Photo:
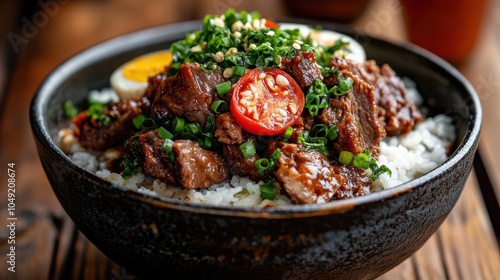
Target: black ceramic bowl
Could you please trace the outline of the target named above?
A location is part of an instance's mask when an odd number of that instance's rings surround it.
[[[229,279],[234,278],[366,279],[373,278],[389,270],[417,251],[438,228],[457,201],[470,171],[480,132],[481,112],[479,100],[470,84],[451,66],[434,56],[415,47],[397,45],[378,39],[352,34],[366,49],[368,57],[377,60],[379,64],[387,62],[401,75],[414,79],[432,114],[445,113],[453,117],[457,130],[457,139],[453,146],[451,155],[443,164],[421,177],[394,188],[357,198],[317,205],[294,206],[289,208],[257,210],[189,204],[177,201],[154,198],[110,184],[74,164],[56,145],[54,141],[62,115],[62,102],[68,99],[78,102],[85,99],[89,90],[109,86],[108,79],[113,70],[126,61],[143,53],[167,48],[171,42],[184,38],[186,32],[197,29],[201,22],[188,22],[138,32],[111,40],[91,48],[66,61],[48,76],[33,99],[31,111],[31,123],[41,161],[51,185],[61,204],[85,236],[114,261],[133,273],[146,279],[152,277]],[[323,24],[324,28],[350,33],[336,26]]]

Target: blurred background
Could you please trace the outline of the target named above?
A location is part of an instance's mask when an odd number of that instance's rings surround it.
[[[52,252],[70,241],[64,239],[65,225],[60,221],[67,219],[51,190],[39,162],[29,124],[29,103],[40,84],[52,69],[72,55],[104,40],[136,30],[187,20],[200,19],[207,13],[219,14],[230,8],[237,10],[258,11],[264,16],[275,19],[300,18],[306,17],[326,21],[350,24],[354,31],[401,43],[413,42],[430,50],[451,62],[464,74],[478,92],[483,105],[484,119],[480,150],[493,183],[497,187],[496,192],[483,194],[483,199],[477,199],[477,194],[464,196],[475,203],[470,216],[479,215],[478,227],[482,234],[484,207],[498,218],[498,202],[500,198],[500,152],[498,148],[500,115],[498,108],[500,104],[500,32],[500,0],[252,0],[77,0],[0,0],[0,163],[5,167],[7,162],[16,162],[19,167],[19,207],[30,209],[31,220],[26,218],[18,230],[27,244],[20,244],[28,253],[18,256],[26,261],[24,271],[39,271],[40,275],[49,275],[49,266],[43,265],[53,257]],[[75,256],[98,263],[105,258],[93,247],[84,251],[93,258],[78,256],[81,244],[87,244],[84,237],[72,237],[82,241],[75,244]],[[500,227],[497,223],[495,230],[499,237]],[[475,250],[472,256],[483,256]],[[478,257],[478,266],[485,262]],[[47,252],[42,254],[38,253],[32,258],[34,252]]]

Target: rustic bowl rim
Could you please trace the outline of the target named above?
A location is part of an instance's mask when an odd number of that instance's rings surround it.
[[[429,172],[415,179],[392,188],[375,192],[365,196],[319,204],[305,205],[295,205],[276,208],[249,208],[229,206],[220,206],[183,202],[178,200],[155,197],[127,189],[106,181],[78,166],[58,148],[48,131],[48,120],[44,117],[46,113],[43,108],[48,108],[48,102],[64,79],[87,65],[92,64],[100,58],[107,57],[144,46],[143,40],[152,44],[166,41],[169,36],[184,34],[200,25],[200,20],[183,22],[140,30],[105,41],[84,50],[67,59],[54,69],[44,80],[33,97],[30,107],[30,121],[35,139],[66,166],[74,172],[81,174],[90,183],[104,189],[116,192],[124,192],[126,196],[141,203],[147,203],[157,208],[216,215],[253,218],[276,219],[296,218],[328,215],[336,213],[343,213],[356,207],[389,199],[406,193],[432,180],[461,161],[473,149],[479,136],[481,127],[482,111],[479,98],[473,87],[461,73],[451,65],[435,55],[421,48],[411,44],[397,43],[356,33],[356,37],[360,36],[384,43],[403,51],[410,52],[429,63],[433,64],[450,75],[468,94],[468,106],[471,114],[467,121],[467,130],[466,134],[453,153],[441,164]],[[338,25],[320,22],[315,22],[328,29],[346,33],[351,33],[349,29]],[[307,23],[311,21],[298,19],[286,23]]]

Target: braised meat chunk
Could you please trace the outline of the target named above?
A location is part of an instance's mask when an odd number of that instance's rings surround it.
[[[242,129],[236,122],[230,113],[224,113],[217,116],[216,119],[214,135],[218,140],[220,142],[226,144],[239,144],[243,143],[243,134]]]
[[[256,154],[248,158],[245,158],[239,146],[240,145],[223,145],[223,156],[225,159],[228,167],[228,171],[229,171],[231,175],[248,176],[254,180],[258,179],[258,172],[255,166],[255,161],[259,159],[259,156]]]
[[[176,184],[175,167],[174,163],[163,149],[164,140],[158,137],[157,133],[158,129],[156,129],[140,135],[138,138],[138,143],[142,146],[142,150],[144,155],[144,165],[143,163],[144,172],[168,184]]]
[[[282,61],[282,67],[284,71],[294,78],[294,79],[301,88],[309,87],[316,80],[322,80],[323,78],[319,69],[316,63],[316,58],[313,52],[297,51],[295,56],[290,59],[285,57]]]
[[[163,121],[169,116],[181,116],[185,118],[190,122],[196,122],[203,126],[207,117],[210,113],[210,106],[214,100],[216,95],[215,86],[225,81],[221,70],[206,71],[197,63],[185,63],[180,66],[179,70],[176,74],[165,79],[161,84],[155,95],[152,107],[151,117],[156,121]]]
[[[338,138],[334,145],[337,152],[348,151],[357,154],[368,149],[376,156],[379,151],[380,140],[386,135],[383,127],[379,122],[377,115],[378,110],[375,104],[375,99],[373,87],[360,79],[349,71],[344,70],[340,72],[346,77],[350,77],[354,82],[351,91],[347,94],[340,97],[330,99],[330,107],[325,108],[318,117],[319,122],[329,125],[336,125],[338,129]]]
[[[371,193],[371,189],[372,183],[369,178],[367,174],[363,169],[357,168],[351,165],[346,165],[334,164],[333,166],[335,173],[340,175],[340,187],[334,195],[333,199],[335,200],[356,197],[364,195]]]
[[[286,144],[281,149],[281,155],[278,162],[278,166],[274,173],[277,179],[282,185],[292,200],[298,204],[306,204],[321,203],[330,201],[335,193],[340,187],[340,176],[336,174],[330,162],[326,156],[315,150],[305,151],[301,146],[294,144]]]
[[[105,109],[102,115],[95,119],[86,110],[80,114],[73,120],[77,128],[75,132],[76,133],[80,143],[84,148],[97,151],[101,151],[114,146],[121,141],[125,140],[130,134],[134,127],[132,119],[140,114],[148,114],[150,109],[150,104],[148,99],[144,97],[136,100],[123,100],[117,103],[110,103]]]
[[[176,140],[172,148],[176,162],[176,170],[178,177],[179,184],[186,189],[192,189],[207,188],[214,184],[222,183],[227,178],[228,174],[223,158],[218,153],[201,148],[197,142],[190,140]]]
[[[331,61],[331,65],[341,70],[349,71],[358,76],[358,77],[374,87],[375,101],[378,107],[378,116],[385,129],[388,136],[396,136],[405,134],[411,131],[414,125],[422,120],[422,115],[417,106],[410,100],[406,96],[406,90],[402,81],[386,63],[379,68],[373,59],[362,63],[357,63],[337,57],[333,57]]]

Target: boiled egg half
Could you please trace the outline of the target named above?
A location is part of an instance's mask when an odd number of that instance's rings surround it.
[[[135,58],[122,65],[113,72],[110,78],[111,86],[121,99],[130,99],[142,96],[148,86],[148,77],[153,76],[161,72],[165,71],[165,68],[170,66],[172,62],[172,56],[170,51],[159,51],[157,52],[149,53]]]

